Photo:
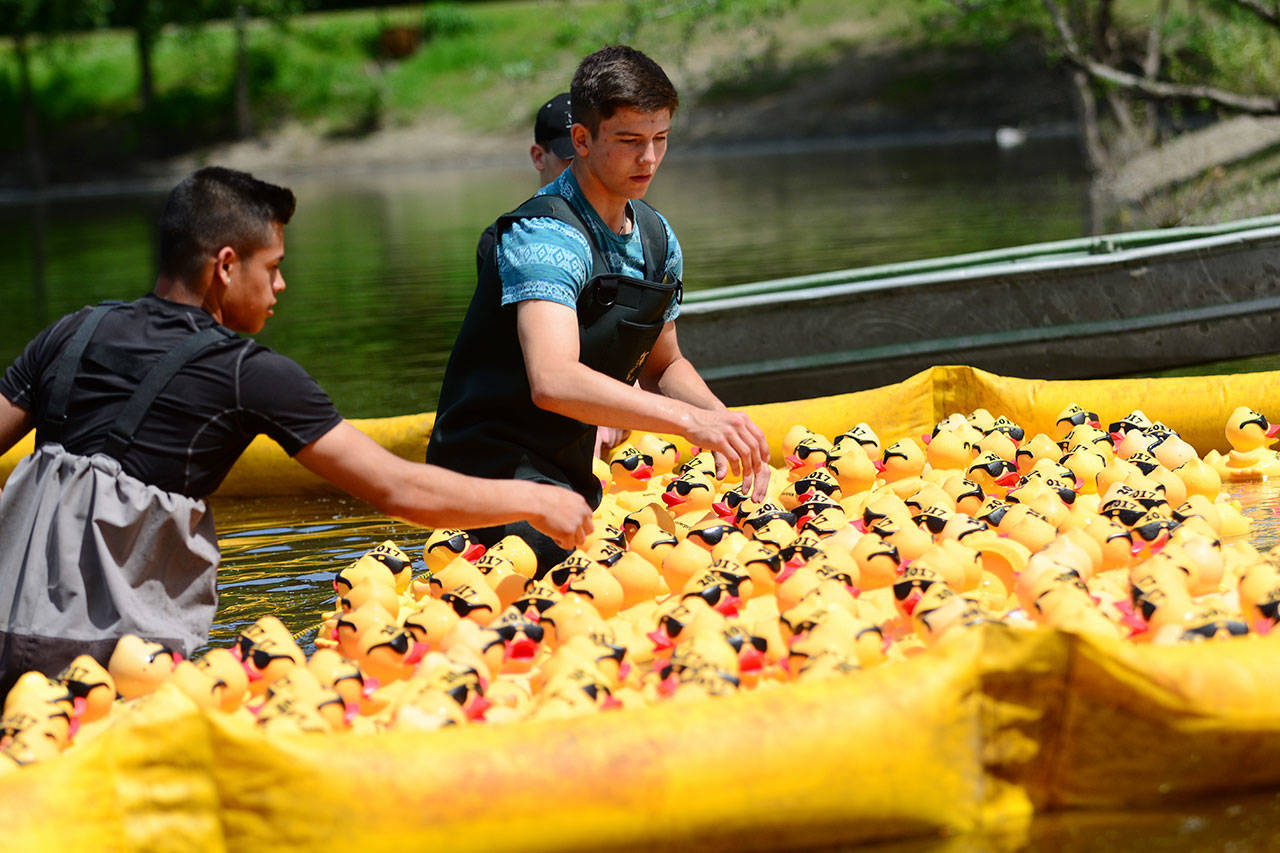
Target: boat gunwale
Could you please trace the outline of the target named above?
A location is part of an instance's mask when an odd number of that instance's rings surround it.
[[[1280,242],[1280,215],[1233,223],[1237,227],[1198,237],[1176,237],[1156,243],[1116,248],[1103,252],[1080,254],[1084,249],[1111,240],[1138,242],[1146,235],[1171,232],[1143,232],[1038,244],[908,263],[861,268],[691,292],[686,295],[680,316],[701,318],[720,313],[773,304],[781,300],[808,302],[874,292],[979,280],[1050,271],[1078,272],[1128,266],[1154,260],[1171,261],[1185,255],[1202,256],[1208,253],[1245,249],[1256,250],[1269,241]],[[886,275],[882,273],[911,268],[918,271]],[[1188,230],[1203,234],[1206,229],[1179,229],[1182,235]],[[1253,227],[1263,221],[1273,223],[1263,227]],[[1063,247],[1075,247],[1069,255]]]

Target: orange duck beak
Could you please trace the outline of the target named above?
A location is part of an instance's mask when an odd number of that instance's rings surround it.
[[[421,641],[415,641],[404,660],[405,664],[412,666],[418,664],[429,650],[429,644]]]
[[[666,630],[664,626],[660,626],[659,628],[646,634],[646,637],[654,643],[655,651],[658,652],[666,651],[674,648],[675,644],[673,639]]]
[[[475,695],[467,704],[464,708],[464,712],[468,720],[474,722],[484,720],[486,711],[491,707],[493,703],[485,697],[481,695]]]
[[[527,637],[522,637],[508,642],[504,649],[504,661],[514,660],[521,661],[530,661],[536,656],[538,649],[538,643]]]
[[[753,674],[757,674],[763,670],[765,661],[764,653],[753,646],[749,646],[739,654],[739,666],[740,672]]]
[[[1113,604],[1122,615],[1122,623],[1131,629],[1130,637],[1136,636],[1145,633],[1149,630],[1149,626],[1136,611],[1130,601],[1118,601]]]
[[[469,562],[474,562],[480,558],[487,550],[485,545],[478,543],[474,543],[464,550],[460,556]]]
[[[721,595],[720,601],[715,605],[713,609],[725,616],[731,618],[736,617],[739,613],[741,608],[742,600],[740,596],[730,595]]]
[[[668,508],[674,508],[686,502],[689,499],[673,492],[663,492],[661,498]]]

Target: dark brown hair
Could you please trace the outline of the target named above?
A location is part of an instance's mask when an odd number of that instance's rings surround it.
[[[159,221],[159,265],[161,274],[193,284],[208,260],[224,246],[231,246],[242,258],[269,244],[273,237],[272,226],[287,224],[294,213],[296,202],[291,190],[259,180],[247,173],[222,167],[204,167],[181,181],[169,195]]]
[[[644,112],[655,112],[667,108],[673,115],[680,101],[672,83],[659,65],[640,51],[625,45],[613,45],[598,50],[583,59],[574,74],[570,89],[572,112],[575,121],[582,123],[594,137],[602,121],[611,117],[619,108],[629,108]]]

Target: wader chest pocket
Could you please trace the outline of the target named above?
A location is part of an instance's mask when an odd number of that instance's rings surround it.
[[[604,274],[590,280],[578,302],[580,359],[583,364],[625,382],[633,381],[661,332],[665,311],[680,289],[679,281],[669,284],[658,284],[623,275]]]
[[[586,329],[604,320],[607,314],[614,319],[625,319],[634,323],[646,325],[661,321],[669,304],[679,291],[680,283],[658,284],[619,274],[602,274],[588,282],[578,302],[579,326]]]

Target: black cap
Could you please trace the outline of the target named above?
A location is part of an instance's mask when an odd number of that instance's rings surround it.
[[[573,159],[575,152],[570,136],[570,129],[573,124],[569,93],[560,93],[544,104],[537,113],[534,132],[536,142],[549,150],[558,157],[565,160]]]

